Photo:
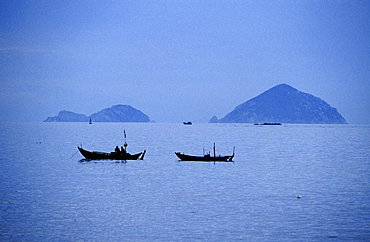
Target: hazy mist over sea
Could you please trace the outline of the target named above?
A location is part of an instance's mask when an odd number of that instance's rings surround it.
[[[206,123],[212,116],[223,117],[238,105],[281,83],[285,83],[299,90],[321,98],[337,109],[350,124],[370,124],[370,84],[369,80],[370,72],[369,36],[370,1],[345,0],[340,2],[331,0],[311,1],[244,1],[239,0],[225,1],[163,1],[132,0],[126,1],[37,1],[15,0],[2,2],[0,9],[1,34],[0,39],[0,121],[41,121],[63,110],[89,115],[99,110],[119,104],[130,105],[146,113],[154,121],[164,123],[175,123],[187,120]]]

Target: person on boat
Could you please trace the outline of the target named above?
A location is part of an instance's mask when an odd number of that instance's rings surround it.
[[[119,154],[120,152],[120,150],[118,146],[116,146],[115,151],[115,153]]]
[[[124,146],[121,146],[121,152],[120,150],[121,154],[126,154],[126,150],[122,147]]]

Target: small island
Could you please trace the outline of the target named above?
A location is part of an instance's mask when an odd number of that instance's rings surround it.
[[[151,122],[150,118],[145,114],[139,110],[134,108],[129,105],[116,105],[109,108],[107,108],[92,114],[88,116],[83,114],[80,114],[69,111],[60,111],[58,115],[53,117],[49,117],[43,122],[89,122],[90,120],[93,122]]]

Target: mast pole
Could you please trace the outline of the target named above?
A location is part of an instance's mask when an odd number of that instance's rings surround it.
[[[126,140],[126,133],[124,129],[124,139],[125,141],[124,146],[126,152],[127,143]]]
[[[216,153],[215,142],[213,148],[214,153],[214,157],[216,157]]]

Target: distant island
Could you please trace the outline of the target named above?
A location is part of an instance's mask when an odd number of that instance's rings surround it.
[[[107,108],[100,111],[89,116],[82,114],[75,113],[70,111],[60,111],[58,115],[53,117],[49,117],[43,122],[89,122],[91,117],[92,122],[150,122],[150,118],[145,114],[139,110],[134,108],[129,105],[116,105],[109,108]]]
[[[286,123],[309,124],[347,124],[346,120],[341,116],[337,110],[321,99],[310,94],[302,92],[286,84],[280,84],[245,102],[239,105],[231,112],[219,120],[215,115],[211,118],[210,123]]]

